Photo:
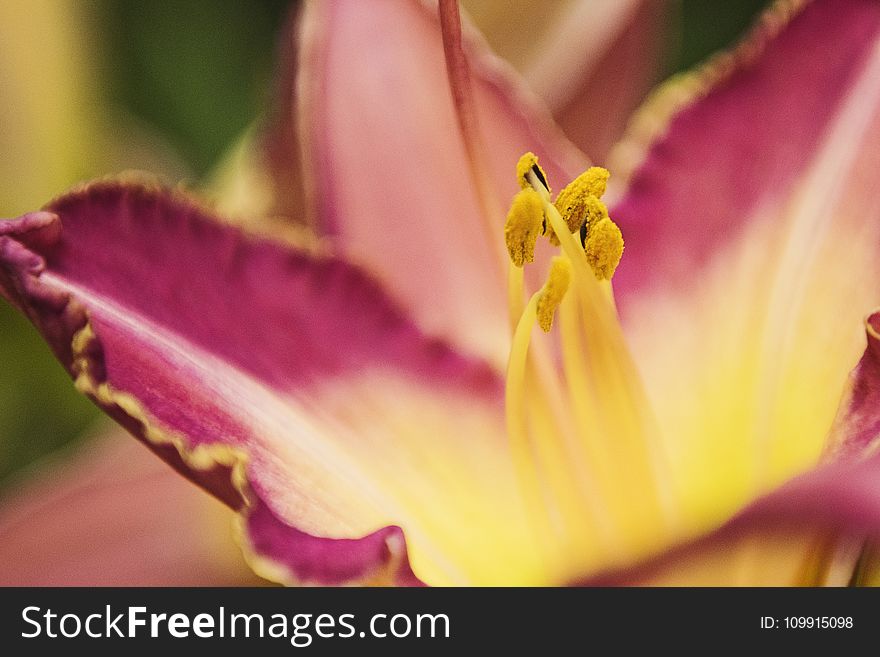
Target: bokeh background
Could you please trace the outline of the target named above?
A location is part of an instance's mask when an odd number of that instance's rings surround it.
[[[37,208],[79,180],[132,168],[156,171],[170,181],[196,187],[207,179],[247,128],[259,117],[269,95],[277,36],[290,7],[289,0],[3,0],[0,4],[0,216],[10,217]],[[76,444],[98,420],[97,409],[74,391],[71,382],[27,321],[0,300],[0,505],[22,479],[15,475],[58,448]],[[674,3],[663,70],[668,74],[689,67],[732,41],[747,27],[764,3],[760,0],[686,0]]]

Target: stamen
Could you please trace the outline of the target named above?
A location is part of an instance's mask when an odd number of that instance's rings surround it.
[[[604,169],[594,166],[569,185],[554,202],[533,153],[526,153],[517,164],[517,177],[524,190],[516,196],[504,231],[510,257],[508,288],[513,333],[506,380],[505,411],[512,454],[525,505],[541,539],[536,547],[543,558],[559,551],[590,564],[597,555],[644,550],[672,519],[664,457],[619,324],[610,286],[600,283],[612,277],[623,253],[623,237],[600,199],[610,174]],[[533,261],[536,238],[545,233],[563,252],[552,259],[546,283],[524,303],[523,263]],[[547,333],[557,320],[563,329],[551,342],[531,335],[536,322]],[[645,501],[635,513],[628,501],[633,493]],[[561,355],[565,370],[554,370]],[[555,357],[549,348],[555,344],[561,348]]]
[[[505,240],[510,258],[514,265],[521,268],[526,262],[533,263],[536,240],[542,234],[544,229],[543,203],[539,193],[530,187],[518,192],[513,201],[506,220],[505,229]]]
[[[553,258],[548,278],[538,297],[536,310],[538,323],[546,333],[551,330],[555,313],[567,291],[571,280],[572,268],[568,258],[563,256],[557,256]]]
[[[587,171],[576,178],[559,193],[554,205],[568,226],[571,233],[576,232],[580,228],[588,211],[588,206],[594,202],[589,199],[598,200],[605,192],[610,173],[602,167],[590,167]]]
[[[538,163],[538,158],[533,152],[526,152],[519,160],[516,167],[517,179],[522,189],[526,189],[532,187],[529,177],[529,173],[533,173],[548,192],[550,192],[549,184],[545,173]]]
[[[585,212],[581,227],[582,243],[586,244],[586,238],[590,233],[592,228],[605,219],[609,219],[608,209],[604,203],[595,196],[587,196],[585,203]]]
[[[623,338],[611,296],[604,292],[587,260],[586,253],[578,239],[567,231],[567,227],[556,207],[550,202],[549,194],[543,193],[544,211],[548,221],[548,228],[561,236],[561,248],[573,265],[574,285],[582,315],[583,332],[593,369],[603,384],[596,389],[602,393],[595,409],[599,414],[614,417],[621,440],[633,441],[634,455],[650,457],[649,472],[635,473],[639,468],[631,462],[634,480],[653,489],[659,481],[668,481],[665,455],[658,449],[660,444],[650,440],[644,441],[654,428],[635,369]],[[658,485],[656,489],[660,496],[660,512],[655,519],[659,522],[669,522],[672,515],[670,489]],[[531,174],[531,184],[541,192],[539,181]],[[620,411],[616,412],[611,409],[619,403]],[[619,395],[614,391],[619,382]]]
[[[612,221],[606,217],[591,227],[588,232],[584,247],[587,260],[598,280],[610,280],[619,264],[624,248],[624,241],[619,227]]]
[[[585,250],[586,260],[598,280],[610,280],[616,270],[622,256],[624,245],[622,235],[618,226],[609,218],[607,207],[594,195],[588,193],[578,201],[583,222],[579,227],[580,241]],[[569,231],[561,243],[555,232],[566,229],[563,225],[564,219],[558,209],[561,197],[580,180],[580,186],[584,189],[604,192],[608,177],[608,171],[599,167],[592,167],[588,171],[581,175],[561,192],[555,204],[549,203],[549,193],[540,194],[544,207],[544,216],[550,220],[546,230],[551,232],[550,241],[555,245],[561,245],[566,254],[576,263],[584,260],[575,253],[576,241]],[[528,175],[533,188],[537,187],[540,193],[539,182],[533,172]],[[569,192],[569,199],[574,201],[574,192]],[[586,175],[595,170],[603,173],[595,173],[591,176]]]

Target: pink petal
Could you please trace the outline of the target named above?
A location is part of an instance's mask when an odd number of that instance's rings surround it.
[[[224,507],[189,484],[118,429],[87,442],[71,454],[58,455],[7,492],[0,508],[0,585],[31,586],[132,586],[253,585],[259,582],[242,559],[232,535],[232,514]]]
[[[880,435],[880,414],[876,413],[880,405],[880,312],[875,311],[866,320],[867,347],[862,357],[850,376],[849,384],[840,406],[837,419],[832,430],[825,456],[826,460],[834,460],[858,458],[875,453]]]
[[[439,342],[426,339],[365,275],[339,260],[250,239],[180,196],[131,184],[97,183],[57,200],[45,211],[0,224],[0,289],[36,324],[84,392],[173,466],[246,515],[246,541],[257,554],[252,561],[260,574],[276,579],[330,583],[357,581],[413,582],[405,547],[398,524],[404,529],[418,572],[434,574],[434,581],[472,581],[484,575],[497,582],[505,550],[515,553],[530,542],[526,522],[515,509],[500,517],[496,509],[517,495],[503,432],[499,382],[485,364],[461,357]],[[500,552],[473,550],[474,542],[490,541]]]
[[[552,110],[555,119],[566,135],[595,162],[604,163],[610,149],[623,134],[633,112],[643,101],[652,87],[659,82],[669,46],[667,37],[672,19],[671,3],[664,0],[614,0],[602,3],[587,0],[574,2],[562,14],[557,31],[546,35],[541,42],[542,49],[534,54],[524,73],[527,82]]]
[[[298,120],[296,113],[300,30],[301,5],[297,2],[289,13],[278,44],[276,69],[270,109],[263,123],[256,149],[256,156],[261,173],[270,181],[270,206],[266,210],[271,216],[281,216],[296,224],[311,224],[314,219],[307,212],[303,176],[303,165]]]
[[[663,0],[575,0],[549,8],[529,2],[497,4],[481,2],[463,2],[464,8],[485,36],[494,51],[521,73],[533,92],[548,105],[565,134],[596,161],[603,161],[610,146],[621,136],[631,114],[657,80],[666,45],[664,27],[669,18],[669,4]],[[273,181],[269,215],[284,217],[295,223],[309,223],[303,187],[303,166],[297,112],[297,93],[300,7],[291,13],[281,37],[272,107],[263,126],[257,150],[262,173]]]
[[[377,3],[345,0],[333,3],[314,3],[306,5],[300,45],[299,125],[308,160],[316,168],[307,172],[320,228],[333,234],[341,251],[373,272],[426,330],[502,363],[506,351],[505,276],[499,253],[502,247],[503,213],[518,188],[512,170],[519,156],[530,149],[539,155],[552,182],[561,186],[582,170],[585,160],[553,129],[551,121],[519,83],[471,33],[465,44],[474,81],[475,101],[490,170],[486,173],[497,192],[497,217],[481,217],[450,94],[436,9],[411,0]],[[497,227],[497,242],[490,241],[482,224],[488,220],[490,233]]]
[[[576,78],[582,73],[592,70],[631,17],[641,0],[557,0],[539,5],[525,0],[511,0],[501,3],[461,0],[462,9],[481,31],[494,51],[521,72],[536,90],[540,85],[553,86],[562,78]]]

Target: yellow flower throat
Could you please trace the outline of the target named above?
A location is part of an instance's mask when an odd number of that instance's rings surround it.
[[[670,529],[670,486],[659,439],[619,325],[609,282],[623,254],[623,238],[602,200],[610,172],[593,166],[565,187],[552,202],[549,182],[535,155],[527,152],[519,161],[515,171],[522,190],[514,197],[505,226],[505,240],[509,256],[509,301],[512,336],[506,383],[506,423],[515,468],[524,503],[536,536],[537,561],[550,581],[566,577],[553,564],[578,565],[587,569],[594,564],[624,561],[650,549]],[[536,246],[542,236],[561,251],[551,259],[545,284],[525,301],[523,267],[535,261]],[[558,314],[558,336],[532,337],[535,322],[549,333]]]

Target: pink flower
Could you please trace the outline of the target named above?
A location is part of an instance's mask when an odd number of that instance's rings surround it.
[[[775,4],[740,47],[660,89],[607,159],[612,186],[595,185],[577,195],[599,218],[585,226],[586,254],[576,234],[584,215],[572,216],[528,168],[523,183],[538,194],[536,231],[559,236],[561,251],[541,237],[533,264],[511,265],[504,251],[504,211],[519,188],[514,168],[523,152],[535,152],[554,193],[587,168],[587,159],[562,134],[516,75],[497,61],[468,28],[459,41],[453,3],[441,2],[446,51],[436,13],[417,2],[306,4],[295,31],[295,78],[269,140],[268,206],[308,226],[292,243],[244,234],[181,193],[127,181],[93,182],[0,227],[0,290],[37,325],[80,389],[173,466],[241,513],[240,536],[258,574],[285,583],[518,584],[585,582],[825,583],[869,581],[880,524],[880,471],[876,462],[879,316],[868,317],[866,345],[861,319],[877,302],[875,250],[880,231],[874,186],[880,130],[880,6],[868,0]],[[627,247],[611,289],[608,281],[620,247],[606,210],[622,230]],[[537,318],[546,329],[555,315],[557,326],[545,337],[532,329]]]

